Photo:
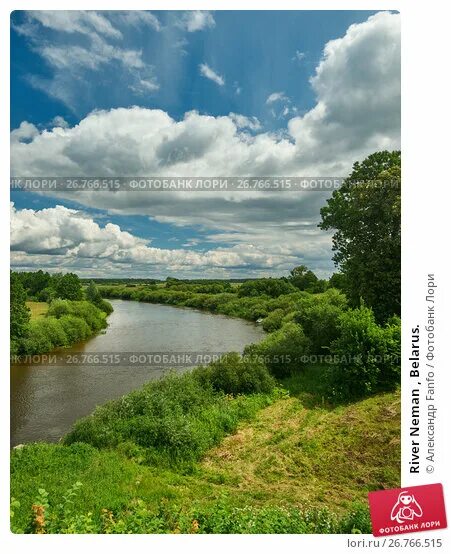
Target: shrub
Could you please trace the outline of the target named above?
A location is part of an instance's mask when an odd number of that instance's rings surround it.
[[[40,320],[31,321],[28,326],[28,335],[22,340],[18,350],[20,354],[38,354],[47,352],[53,349],[54,346],[42,323],[43,319],[38,319]]]
[[[322,295],[317,295],[316,301],[297,313],[295,317],[295,321],[302,325],[305,333],[311,341],[311,348],[313,353],[318,354],[326,354],[325,349],[328,350],[332,342],[338,338],[339,332],[339,318],[346,306],[346,300],[344,295],[329,292]]]
[[[56,317],[58,319],[65,315],[73,315],[82,318],[89,326],[94,333],[107,326],[105,315],[105,313],[91,303],[87,301],[54,300],[49,306],[48,315]]]
[[[310,341],[305,335],[301,326],[292,322],[286,324],[280,329],[272,333],[260,342],[246,347],[243,353],[247,356],[255,357],[262,360],[267,366],[275,377],[280,378],[288,376],[295,371],[299,371],[305,362],[303,359],[310,351]]]
[[[234,431],[241,420],[250,418],[260,409],[272,402],[272,396],[260,394],[232,397],[221,392],[217,392],[207,378],[191,372],[183,375],[171,375],[160,380],[149,383],[139,390],[97,408],[93,414],[76,422],[72,430],[64,439],[65,444],[84,442],[99,448],[116,446],[123,442],[144,448],[147,463],[156,464],[190,463],[201,457],[203,453],[221,440],[226,434]]]
[[[383,327],[376,323],[374,313],[370,308],[361,307],[343,313],[339,319],[339,337],[333,342],[331,347],[332,353],[338,357],[339,363],[331,369],[331,376],[333,384],[332,395],[347,400],[361,397],[379,390],[389,390],[395,388],[400,381],[400,318],[393,318]]]
[[[12,354],[38,354],[48,352],[57,347],[66,346],[85,339],[106,326],[106,313],[87,301],[53,300],[49,307],[46,317],[31,321],[27,326],[25,337],[13,345]]]
[[[269,393],[273,390],[275,383],[266,366],[261,362],[241,357],[238,353],[230,353],[206,367],[199,368],[192,373],[203,382],[212,386],[214,390],[234,395],[241,394],[264,393]]]
[[[264,330],[268,332],[272,332],[280,328],[282,324],[285,314],[284,309],[278,308],[271,312],[263,321],[262,325]]]
[[[288,294],[296,291],[296,288],[286,280],[282,279],[275,279],[270,278],[266,279],[262,279],[247,281],[240,286],[238,290],[238,297],[252,297],[266,295],[273,298],[276,298],[282,295]]]
[[[68,340],[68,344],[73,344],[79,342],[88,338],[92,334],[91,330],[89,326],[84,319],[73,315],[67,314],[59,318],[59,322],[61,326],[66,334]]]

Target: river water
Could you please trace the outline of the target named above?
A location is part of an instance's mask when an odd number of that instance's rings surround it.
[[[64,359],[64,363],[55,360],[50,354],[48,362],[28,364],[14,364],[11,368],[11,445],[36,441],[56,441],[69,430],[76,420],[92,412],[96,406],[138,388],[146,382],[159,378],[170,370],[166,360],[170,354],[187,362],[198,353],[213,353],[233,351],[242,351],[245,345],[261,340],[264,333],[256,324],[233,318],[187,309],[131,301],[111,300],[114,311],[108,318],[109,325],[106,332],[69,348],[55,351],[57,360]],[[177,371],[184,371],[188,369],[186,365],[177,367]],[[157,353],[144,355],[138,353]]]

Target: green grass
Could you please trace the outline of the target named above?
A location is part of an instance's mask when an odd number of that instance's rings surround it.
[[[28,308],[29,308],[31,312],[30,317],[31,320],[33,320],[41,318],[45,316],[48,310],[49,306],[47,302],[41,302],[27,301],[26,304]]]
[[[72,532],[348,532],[355,527],[368,532],[366,497],[368,490],[400,486],[400,403],[399,392],[381,394],[349,405],[328,405],[323,402],[321,385],[324,366],[311,366],[304,374],[285,380],[283,384],[290,392],[258,411],[254,411],[215,446],[204,453],[199,460],[185,466],[151,463],[134,443],[125,442],[115,448],[98,449],[88,444],[77,443],[69,445],[34,444],[13,451],[11,493],[20,505],[14,507],[13,530],[32,530],[32,503],[47,503],[48,531],[59,532],[73,525]],[[77,481],[83,483],[72,499],[70,489]]]

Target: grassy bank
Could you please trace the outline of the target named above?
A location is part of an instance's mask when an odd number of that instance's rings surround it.
[[[27,301],[26,304],[30,311],[30,319],[33,320],[43,317],[47,314],[49,306],[48,302],[43,302]]]
[[[210,532],[263,532],[280,533],[369,531],[368,513],[365,507],[367,490],[399,486],[399,434],[400,430],[399,393],[387,393],[347,405],[327,404],[319,384],[326,368],[312,365],[304,374],[283,381],[286,393],[277,388],[268,393],[260,392],[244,395],[226,394],[205,381],[206,375],[175,377],[146,387],[109,405],[121,422],[107,425],[104,408],[79,423],[63,444],[34,444],[12,451],[13,530],[33,532]],[[170,406],[166,414],[156,418],[158,430],[143,432],[143,422],[160,403]],[[192,406],[193,394],[208,398],[199,406]],[[186,423],[180,436],[180,416],[184,412]],[[106,438],[104,446],[93,446],[100,436]],[[93,421],[92,431],[86,435],[85,422]],[[195,437],[204,437],[200,444]]]

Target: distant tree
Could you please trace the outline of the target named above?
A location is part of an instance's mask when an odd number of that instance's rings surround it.
[[[30,296],[36,296],[44,289],[49,285],[51,278],[50,274],[41,270],[36,271],[38,272],[33,272],[29,273],[28,284],[28,291]]]
[[[238,290],[238,297],[255,297],[265,295],[275,298],[282,295],[291,293],[296,291],[292,284],[283,279],[278,279],[269,278],[265,279],[260,279],[247,281],[240,286]]]
[[[291,270],[289,280],[294,286],[300,290],[307,290],[312,291],[318,283],[318,279],[316,275],[304,265],[301,265],[296,267]]]
[[[86,290],[86,299],[92,303],[96,305],[101,302],[102,298],[102,297],[95,283],[91,280]]]
[[[74,300],[80,300],[83,298],[83,294],[80,279],[76,274],[72,273],[67,273],[67,274],[55,276],[55,289],[58,297],[63,299]]]
[[[15,341],[25,336],[27,325],[30,319],[30,311],[26,304],[27,295],[20,278],[17,273],[11,273],[10,278],[10,335],[11,341]]]
[[[400,314],[401,206],[400,190],[401,168],[401,153],[397,151],[392,152],[382,151],[371,155],[362,162],[355,162],[351,175],[332,196],[321,210],[322,221],[319,226],[325,230],[334,229],[333,241],[334,261],[344,275],[345,291],[352,306],[358,306],[363,298],[365,304],[372,307],[377,320],[382,323],[394,314]]]

